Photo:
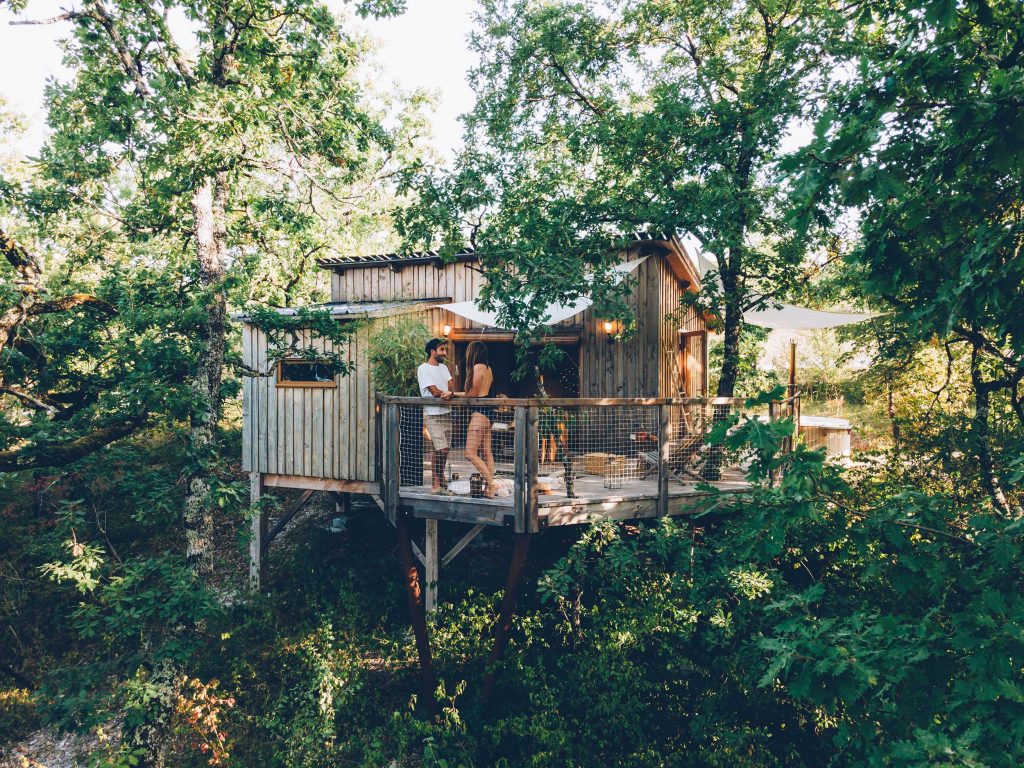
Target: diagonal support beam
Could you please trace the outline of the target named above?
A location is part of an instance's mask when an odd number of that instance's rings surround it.
[[[421,565],[425,566],[426,560],[424,554],[416,542],[411,540],[410,543],[413,555],[414,555]]]
[[[270,530],[266,537],[261,543],[261,551],[266,552],[272,541],[284,528],[305,505],[316,491],[311,489],[307,489],[296,502],[274,525]]]
[[[485,527],[483,524],[477,524],[450,549],[448,553],[443,556],[441,563],[442,567],[446,566],[459,554],[460,554],[471,541],[482,532]]]

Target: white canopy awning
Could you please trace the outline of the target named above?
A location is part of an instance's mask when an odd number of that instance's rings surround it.
[[[445,309],[482,325],[493,327],[498,327],[498,311],[490,311],[482,309],[478,304],[478,300],[473,300],[439,305],[440,309]],[[545,309],[545,313],[539,325],[553,325],[568,319],[585,310],[593,304],[593,299],[589,296],[585,296],[568,305],[556,304],[548,305]],[[617,282],[636,268],[649,257],[645,256],[618,265],[613,268],[617,274],[615,278]]]
[[[777,308],[767,308],[744,312],[744,321],[749,324],[772,329],[805,330],[831,328],[853,324],[868,320],[876,315],[869,313],[841,313],[815,310],[790,304],[782,304]]]
[[[772,329],[807,330],[839,327],[865,321],[875,317],[875,313],[843,313],[814,310],[809,308],[784,303],[775,308],[766,308],[744,312],[743,320],[748,324]],[[695,254],[702,281],[706,274],[717,267],[714,261],[703,252],[700,241],[690,234],[683,239],[687,246]]]

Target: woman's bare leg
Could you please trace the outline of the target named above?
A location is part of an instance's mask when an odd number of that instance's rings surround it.
[[[474,413],[471,417],[467,430],[465,454],[466,458],[478,471],[489,487],[493,482],[493,472],[481,455],[486,435],[489,431],[489,420],[482,414]]]
[[[481,454],[489,470],[492,481],[496,475],[496,469],[495,462],[492,450],[492,427],[489,420],[481,445]]]

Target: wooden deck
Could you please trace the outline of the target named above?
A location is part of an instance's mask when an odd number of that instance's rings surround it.
[[[574,483],[575,498],[568,498],[564,488],[548,493],[539,493],[537,498],[538,516],[541,527],[579,524],[598,519],[623,520],[658,517],[658,479],[656,474],[645,479],[630,477],[623,478],[622,488],[606,489],[604,477],[598,475],[580,474]],[[401,486],[399,490],[400,505],[408,508],[416,517],[488,525],[506,525],[514,518],[514,500],[512,496],[490,499],[432,491],[429,485]],[[708,492],[698,488],[699,482],[685,483],[673,478],[668,485],[668,515],[696,514],[707,508]],[[723,491],[741,491],[749,486],[739,468],[726,468],[719,480],[709,484]],[[475,471],[466,459],[460,456],[450,461],[450,470],[465,480]],[[500,462],[496,466],[498,476],[513,481],[514,465]],[[539,466],[538,479],[543,481],[549,473],[557,473],[557,465]],[[423,471],[424,482],[430,481],[430,462],[425,460]]]
[[[562,398],[509,398],[501,401],[504,428],[492,445],[497,462],[497,474],[510,479],[511,495],[490,500],[463,495],[434,492],[430,486],[433,454],[421,422],[422,406],[436,404],[435,398],[382,397],[381,499],[390,521],[400,512],[431,520],[446,520],[479,525],[511,525],[517,533],[534,533],[548,526],[580,524],[593,519],[627,520],[699,513],[720,502],[706,486],[733,493],[747,488],[742,456],[707,444],[708,430],[731,414],[738,420],[747,406],[742,398],[622,398],[600,399]],[[459,430],[453,430],[448,469],[465,482],[475,472],[462,452]],[[800,418],[798,395],[768,405],[767,419]],[[570,498],[563,486],[550,489],[545,477],[561,475],[566,460],[573,462],[574,495]],[[705,467],[712,462],[721,469],[712,483],[700,479]],[[495,400],[461,400],[458,407],[482,405],[493,407]],[[608,472],[622,477],[619,488],[605,485]],[[792,441],[787,439],[782,450],[790,451]]]

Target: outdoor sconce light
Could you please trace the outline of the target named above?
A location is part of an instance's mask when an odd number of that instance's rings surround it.
[[[447,339],[450,335],[453,327],[449,324],[444,324],[442,330],[442,336]]]
[[[615,339],[614,333],[615,331],[615,322],[606,319],[603,323],[603,328],[607,338],[608,344],[614,343]]]

